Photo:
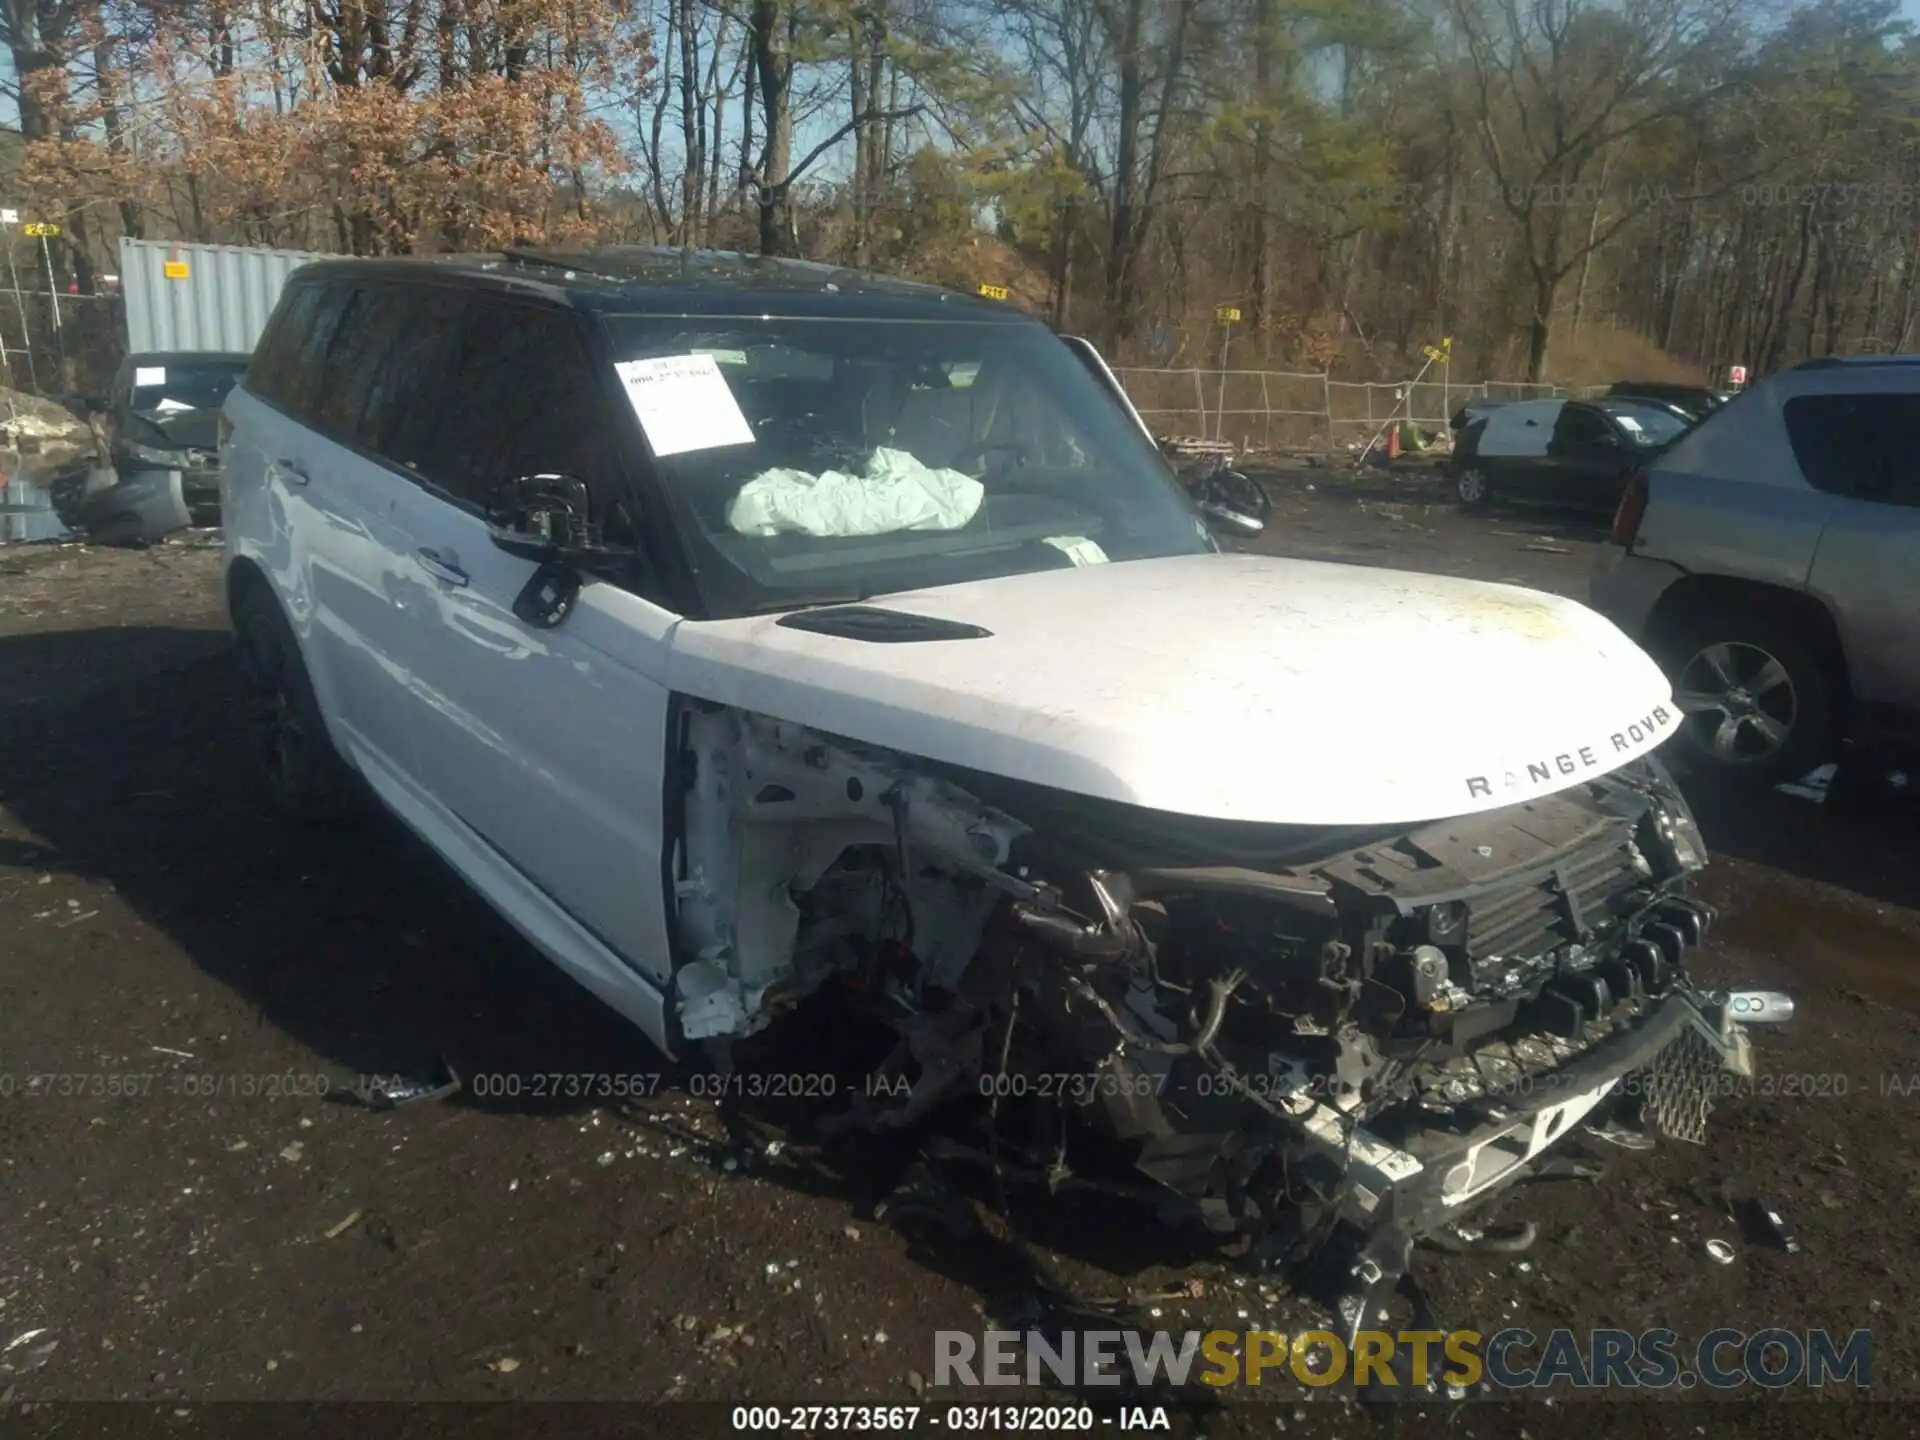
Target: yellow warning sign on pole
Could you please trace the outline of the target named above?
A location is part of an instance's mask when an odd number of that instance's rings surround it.
[[[1238,307],[1226,305],[1216,307],[1215,318],[1224,323],[1238,323],[1242,317],[1242,312]]]
[[[42,237],[57,237],[63,233],[60,225],[46,222],[29,222],[22,227],[25,234],[29,236]]]
[[[1008,300],[1010,293],[1007,287],[983,282],[979,287],[979,294],[985,298],[1002,301]]]

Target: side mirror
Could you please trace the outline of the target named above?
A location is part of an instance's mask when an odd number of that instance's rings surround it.
[[[1264,520],[1213,501],[1202,501],[1198,506],[1209,527],[1218,532],[1249,538],[1263,534],[1265,527]]]
[[[513,603],[513,613],[526,624],[543,630],[556,627],[572,612],[587,574],[630,560],[637,552],[629,548],[604,544],[591,514],[588,488],[579,478],[553,474],[537,474],[508,481],[489,518],[489,537],[499,549],[539,566]]]
[[[591,516],[589,492],[584,482],[575,477],[552,474],[535,474],[507,482],[489,517],[489,535],[496,547],[534,563],[572,564],[584,569],[628,559],[634,552],[627,548],[605,545]]]
[[[1249,538],[1263,533],[1272,513],[1272,500],[1263,487],[1240,472],[1221,464],[1197,475],[1189,483],[1195,504],[1208,525],[1217,532]]]

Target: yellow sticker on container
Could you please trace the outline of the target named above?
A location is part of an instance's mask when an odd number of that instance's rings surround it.
[[[184,280],[190,278],[190,267],[189,262],[182,260],[168,260],[163,262],[163,274],[164,278],[176,280]]]

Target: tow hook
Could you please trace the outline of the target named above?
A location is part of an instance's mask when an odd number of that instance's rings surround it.
[[[1794,1019],[1795,1003],[1791,995],[1774,991],[1745,990],[1729,992],[1726,999],[1727,1012],[1736,1023],[1745,1025],[1786,1023]]]

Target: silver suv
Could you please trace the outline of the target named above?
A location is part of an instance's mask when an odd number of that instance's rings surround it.
[[[1723,407],[1653,461],[1627,490],[1592,585],[1591,603],[1664,662],[1685,718],[1680,743],[1700,768],[1726,776],[1775,781],[1832,758],[1843,740],[1880,753],[1910,751],[1920,727],[1920,648],[1913,643],[1920,612],[1920,467],[1909,448],[1920,429],[1920,356],[1817,359],[1768,378]]]

